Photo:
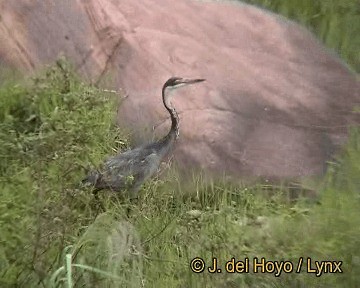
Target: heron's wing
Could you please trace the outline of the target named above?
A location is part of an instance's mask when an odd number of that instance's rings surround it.
[[[140,184],[153,175],[156,171],[160,162],[155,151],[151,149],[147,149],[146,147],[140,147],[114,156],[109,158],[104,164],[101,173],[101,180],[108,186],[118,189]]]
[[[153,153],[153,151],[140,147],[135,149],[126,151],[120,154],[118,154],[107,159],[104,164],[105,169],[111,169],[109,170],[115,169],[119,173],[126,175],[129,173],[131,174],[134,168],[139,166],[146,158],[147,157]]]

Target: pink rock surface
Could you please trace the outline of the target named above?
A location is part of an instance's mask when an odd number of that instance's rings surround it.
[[[185,170],[191,168],[200,169],[217,174],[227,173],[239,177],[260,177],[278,179],[320,175],[325,171],[326,163],[346,140],[349,125],[360,125],[359,114],[353,113],[354,106],[360,105],[360,85],[356,78],[338,58],[330,53],[308,32],[294,23],[273,14],[249,5],[220,2],[153,0],[133,0],[45,1],[18,0],[0,2],[0,61],[27,71],[35,70],[45,63],[52,63],[61,53],[70,58],[84,77],[92,81],[101,80],[105,74],[111,75],[117,88],[123,88],[128,96],[119,108],[118,115],[119,125],[133,129],[136,144],[152,138],[154,124],[156,138],[168,131],[170,122],[161,102],[161,86],[171,76],[206,78],[207,82],[179,90],[172,101],[180,114],[180,139],[175,150],[176,163]]]

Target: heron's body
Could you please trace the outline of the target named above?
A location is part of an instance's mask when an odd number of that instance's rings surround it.
[[[163,104],[170,114],[172,123],[170,131],[165,137],[158,141],[135,148],[109,158],[104,162],[100,171],[96,170],[90,172],[87,177],[83,180],[83,183],[89,183],[94,186],[96,192],[103,189],[107,189],[119,192],[125,190],[129,192],[130,198],[136,198],[138,191],[143,183],[156,173],[160,164],[164,158],[170,151],[178,137],[179,125],[179,120],[176,112],[169,102],[166,92],[166,88],[181,84],[191,84],[205,80],[201,79],[189,80],[176,77],[172,77],[164,85],[162,90]]]

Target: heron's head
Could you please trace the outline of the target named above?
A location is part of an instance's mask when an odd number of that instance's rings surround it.
[[[188,85],[200,82],[205,81],[205,79],[192,79],[177,77],[172,77],[166,81],[164,85],[164,89],[166,88],[170,88],[171,90]]]

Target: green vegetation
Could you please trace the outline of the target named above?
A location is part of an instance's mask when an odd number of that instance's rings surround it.
[[[321,39],[326,46],[332,49],[346,61],[356,72],[360,73],[360,2],[357,0],[243,0],[243,2],[254,4],[280,14],[286,17],[297,21],[305,26]]]
[[[126,136],[113,125],[117,102],[114,95],[84,84],[73,75],[66,63],[60,61],[39,76],[23,84],[6,84],[0,91],[0,158],[0,228],[0,287],[117,287],[331,287],[360,287],[360,196],[360,130],[354,128],[351,140],[337,164],[332,165],[321,189],[321,205],[300,201],[294,204],[286,200],[286,188],[276,188],[273,197],[263,197],[264,189],[259,185],[249,186],[220,183],[205,184],[199,176],[194,177],[193,183],[181,184],[174,173],[164,180],[157,179],[146,184],[137,205],[121,202],[104,191],[101,201],[108,211],[102,214],[89,189],[78,185],[84,174],[83,167],[90,163],[98,164],[110,151],[127,148]],[[224,270],[224,263],[234,257],[239,261],[249,256],[251,264],[254,257],[264,257],[268,260],[293,260],[295,270],[299,257],[310,257],[314,260],[344,261],[341,267],[343,273],[325,274],[320,277],[305,273],[306,263],[300,273],[282,273],[280,277],[269,274],[208,273],[194,274],[188,266],[194,257],[201,257],[209,266],[215,256]],[[127,207],[131,207],[130,218],[126,216]]]
[[[0,189],[1,193],[0,206],[0,225],[1,229],[0,240],[0,286],[17,282],[24,285],[32,278],[32,287],[37,287],[35,279],[40,279],[57,263],[60,249],[69,243],[73,243],[74,239],[82,230],[84,225],[88,225],[95,216],[87,203],[90,199],[87,191],[77,190],[75,184],[84,172],[82,166],[93,161],[99,161],[115,144],[119,147],[127,145],[111,134],[116,132],[113,126],[115,98],[95,89],[84,85],[69,73],[65,63],[59,62],[57,67],[50,68],[40,77],[34,79],[29,83],[21,85],[15,84],[6,84],[0,91]]]

